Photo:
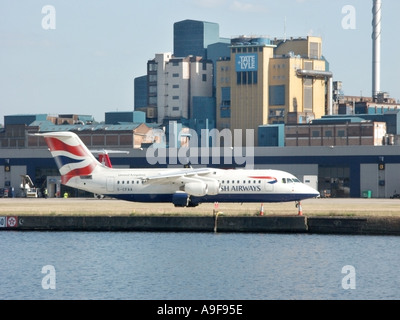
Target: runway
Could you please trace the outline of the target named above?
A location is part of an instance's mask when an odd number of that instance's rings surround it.
[[[258,216],[263,208],[263,216],[297,216],[298,212],[294,202],[282,203],[219,203],[217,207],[214,203],[202,204],[193,208],[177,208],[168,203],[140,203],[113,199],[77,198],[51,198],[47,199],[41,198],[0,198],[0,216],[21,215],[48,215],[97,216],[101,215],[108,216],[146,215],[189,216],[211,216],[216,212],[222,213],[226,216]],[[345,198],[336,198],[324,199],[320,198],[301,201],[302,214],[306,216],[348,216],[400,217],[400,199],[381,199],[359,198],[355,199]]]

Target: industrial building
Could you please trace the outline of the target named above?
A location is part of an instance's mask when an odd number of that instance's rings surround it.
[[[241,129],[244,134],[247,128],[257,128],[262,125],[271,124],[287,123],[290,112],[298,116],[307,114],[312,118],[318,118],[331,111],[332,73],[328,69],[328,65],[322,54],[322,39],[318,37],[312,37],[282,40],[259,37],[250,37],[242,36],[231,40],[231,54],[229,58],[220,59],[216,65],[216,75],[217,127],[220,131],[224,128]],[[258,139],[254,142],[258,146]],[[244,137],[242,143],[246,143]]]

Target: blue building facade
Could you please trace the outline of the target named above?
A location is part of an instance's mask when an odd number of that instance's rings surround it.
[[[207,60],[207,49],[208,45],[219,42],[220,41],[219,32],[219,25],[216,23],[192,20],[186,20],[174,23],[174,57],[185,57],[191,55],[196,56],[200,56]]]
[[[283,124],[277,124],[273,125],[267,125],[259,126],[258,129],[258,146],[261,147],[284,147],[285,143],[285,125]]]
[[[144,76],[138,77],[134,79],[134,109],[137,110],[140,108],[143,108],[147,107],[148,103],[147,94],[147,87],[148,76],[146,75]]]
[[[127,111],[129,112],[106,112],[105,115],[105,124],[109,124],[130,123],[146,123],[146,120],[145,113],[141,111],[131,111],[133,112]]]

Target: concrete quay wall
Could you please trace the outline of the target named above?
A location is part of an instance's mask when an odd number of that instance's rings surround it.
[[[327,234],[370,235],[400,235],[400,217],[328,217],[306,216],[225,216],[221,215],[209,216],[91,216],[36,216],[25,215],[21,216],[8,216],[0,217],[0,231],[119,231],[177,232],[242,232],[265,233],[294,233]]]

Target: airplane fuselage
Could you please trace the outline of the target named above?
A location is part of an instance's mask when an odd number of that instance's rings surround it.
[[[287,172],[278,170],[261,170],[202,168],[154,169],[123,169],[113,168],[99,162],[87,148],[76,134],[69,132],[50,132],[36,135],[43,136],[56,163],[60,172],[62,184],[97,194],[130,201],[143,202],[171,202],[176,206],[195,206],[201,203],[208,202],[277,202],[298,201],[319,196],[319,192],[312,188],[302,183],[294,176]]]
[[[160,180],[152,182],[146,178],[164,174],[165,169],[115,169],[102,168],[101,172],[94,171],[91,175],[74,177],[68,181],[67,185],[94,193],[124,200],[142,202],[171,202],[177,205],[184,204],[187,198],[191,205],[208,202],[275,202],[298,201],[308,198],[313,198],[319,195],[314,189],[302,183],[294,176],[283,171],[275,170],[252,170],[240,169],[234,170],[214,169],[209,173],[200,177],[194,176],[188,178],[184,176],[164,181]],[[202,181],[218,183],[219,188],[217,193],[204,191],[199,193],[191,194],[185,192],[185,186],[188,182],[193,179],[194,186]],[[182,172],[182,169],[177,169],[176,172]],[[190,173],[191,169],[183,169]]]

